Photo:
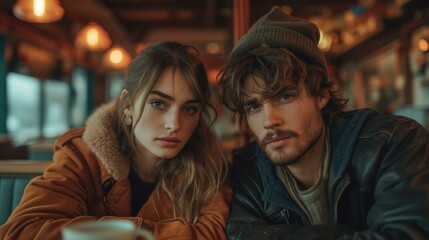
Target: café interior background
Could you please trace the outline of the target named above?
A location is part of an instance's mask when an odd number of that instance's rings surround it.
[[[41,0],[0,0],[0,159],[52,159],[52,141],[60,134],[70,128],[84,126],[86,119],[96,107],[116,97],[121,89],[127,65],[139,51],[154,42],[165,40],[174,40],[195,46],[201,52],[201,59],[206,66],[213,93],[217,95],[216,77],[235,42],[256,20],[277,4],[294,16],[310,20],[320,28],[322,37],[319,46],[328,59],[329,76],[350,100],[348,105],[350,109],[372,107],[386,113],[404,115],[415,119],[429,130],[429,0],[303,0],[299,1],[251,0]],[[219,119],[214,128],[226,151],[242,145],[251,138],[245,125],[239,123],[232,114],[217,104]]]

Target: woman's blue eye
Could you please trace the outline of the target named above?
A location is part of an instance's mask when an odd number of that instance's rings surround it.
[[[150,102],[150,105],[155,108],[157,109],[161,109],[165,107],[165,106],[164,102],[160,101],[154,101]]]
[[[184,110],[185,112],[190,114],[191,115],[195,114],[198,110],[196,107],[185,107]]]

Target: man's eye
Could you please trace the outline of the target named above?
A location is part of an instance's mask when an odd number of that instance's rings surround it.
[[[287,95],[283,95],[281,98],[285,100],[290,99],[292,96],[288,94]]]
[[[156,100],[158,101],[151,101],[150,104],[151,106],[157,109],[161,109],[165,107],[165,106],[164,102],[160,101]]]
[[[245,109],[247,113],[250,113],[255,112],[260,108],[260,104],[250,104],[246,106]]]
[[[289,94],[284,94],[286,95],[281,96],[279,100],[279,102],[287,102],[292,100],[293,99],[293,95]]]

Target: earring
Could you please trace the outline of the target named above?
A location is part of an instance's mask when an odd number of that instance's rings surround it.
[[[126,115],[125,117],[125,121],[126,125],[130,126],[132,123],[132,117],[130,115]]]

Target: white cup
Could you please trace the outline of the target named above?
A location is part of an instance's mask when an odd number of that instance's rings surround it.
[[[143,229],[137,229],[133,221],[116,219],[111,219],[112,220],[78,222],[78,223],[69,225],[64,227],[61,232],[62,234],[63,240],[135,240],[137,236],[144,237],[145,240],[153,240],[155,239],[152,233],[147,230]]]

